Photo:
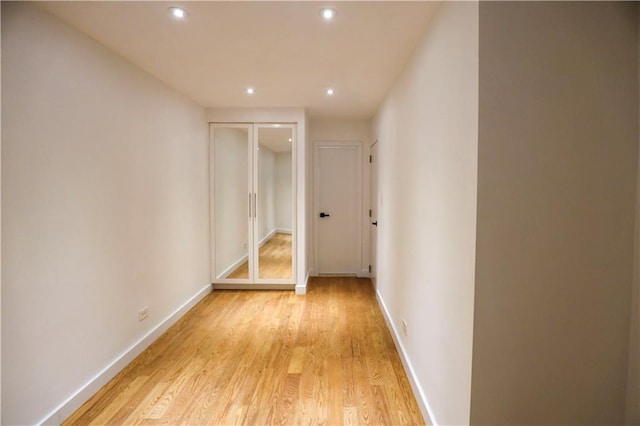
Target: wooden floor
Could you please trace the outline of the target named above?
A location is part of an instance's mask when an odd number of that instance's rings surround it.
[[[291,291],[216,291],[210,294],[67,420],[64,424],[172,424],[323,425],[360,424],[413,425],[424,424],[392,340],[379,309],[369,280],[353,278],[318,278],[310,281],[307,296],[297,296]]]
[[[259,248],[258,271],[258,277],[262,279],[281,279],[292,278],[292,234],[276,233]],[[231,272],[227,278],[249,278],[248,261],[242,264],[232,272]]]

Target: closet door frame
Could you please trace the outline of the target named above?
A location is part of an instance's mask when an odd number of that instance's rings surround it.
[[[210,127],[209,145],[210,217],[210,242],[211,252],[210,256],[211,280],[212,284],[221,284],[220,288],[248,288],[255,286],[262,288],[286,288],[290,285],[296,285],[297,269],[297,192],[298,185],[297,172],[297,125],[293,123],[241,123],[211,122]],[[279,279],[269,278],[259,278],[259,222],[257,209],[260,204],[259,181],[259,128],[288,128],[291,132],[291,170],[292,186],[291,190],[292,210],[292,243],[291,252],[292,258],[290,278]],[[248,278],[217,278],[216,263],[216,228],[215,165],[215,133],[217,128],[231,128],[248,129],[247,144],[248,166],[246,171],[247,175],[248,186],[246,191],[248,204],[247,209],[248,245]],[[277,287],[283,285],[287,287]]]

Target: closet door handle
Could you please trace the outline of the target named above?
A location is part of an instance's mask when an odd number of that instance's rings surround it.
[[[255,219],[256,215],[256,209],[257,197],[256,193],[253,193],[253,216]]]

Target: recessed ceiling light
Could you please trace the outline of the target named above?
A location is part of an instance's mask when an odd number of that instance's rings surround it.
[[[291,142],[292,142],[292,138],[289,138],[288,141]]]
[[[169,10],[172,16],[178,19],[185,19],[188,14],[189,13],[185,9],[178,7],[170,7]]]
[[[250,95],[254,94],[255,93],[255,89],[253,87],[249,87],[246,89],[246,93]]]
[[[336,13],[335,9],[329,8],[323,8],[320,13],[323,19],[327,21],[330,21],[334,19],[336,15]]]
[[[334,95],[335,91],[333,90],[335,89],[329,88],[326,90],[326,94],[330,96],[333,95]]]

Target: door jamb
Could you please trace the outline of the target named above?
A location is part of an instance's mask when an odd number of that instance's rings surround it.
[[[379,150],[378,139],[375,139],[373,143],[369,146],[370,161],[369,186],[369,205],[371,214],[375,213],[376,223],[379,219],[379,208],[378,204],[379,184],[379,173],[378,164]],[[369,239],[369,263],[371,267],[369,271],[369,278],[371,279],[374,289],[377,289],[378,261],[377,251],[378,247],[377,224],[375,229],[376,237],[376,241],[375,250],[373,250],[373,244],[372,235],[374,231],[372,223],[374,217],[372,216],[368,218]],[[374,187],[373,185],[374,167],[376,176],[375,195],[373,192]],[[374,146],[375,147],[377,155],[373,155]]]

